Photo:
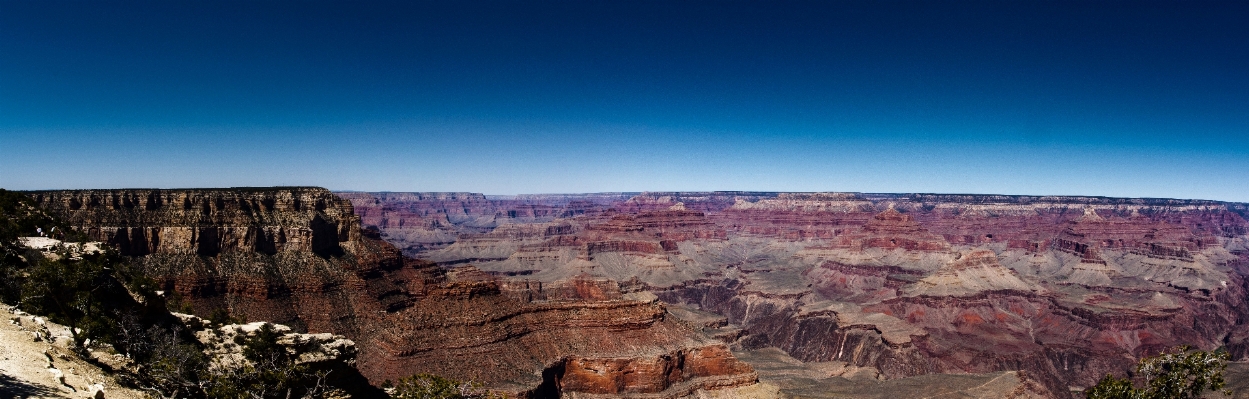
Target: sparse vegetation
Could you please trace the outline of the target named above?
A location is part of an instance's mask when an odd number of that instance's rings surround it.
[[[1090,399],[1193,399],[1201,397],[1204,392],[1222,390],[1225,386],[1223,375],[1228,357],[1227,353],[1222,351],[1207,352],[1203,351],[1191,351],[1185,345],[1171,351],[1143,359],[1138,364],[1136,369],[1142,386],[1138,388],[1131,379],[1118,379],[1111,375],[1107,375],[1095,386],[1085,391],[1086,397]]]
[[[188,305],[175,296],[171,302],[157,294],[158,284],[135,269],[130,260],[113,250],[91,253],[76,253],[64,248],[55,249],[50,253],[27,249],[18,241],[19,237],[36,235],[37,227],[48,233],[56,226],[56,239],[83,242],[87,237],[68,228],[66,224],[36,207],[30,199],[21,194],[0,189],[0,298],[4,303],[17,304],[26,312],[47,317],[50,321],[67,326],[73,342],[72,348],[85,359],[91,359],[88,347],[109,348],[130,358],[134,368],[118,376],[119,380],[146,390],[161,398],[227,398],[231,399],[300,398],[320,398],[334,389],[327,380],[331,372],[300,364],[277,340],[283,335],[267,323],[255,334],[235,340],[246,361],[216,365],[204,352],[204,347],[169,314],[168,305],[182,311]],[[213,328],[242,322],[223,310],[217,310],[208,320]]]
[[[431,374],[418,374],[401,379],[391,387],[387,387],[390,391],[391,397],[397,399],[503,399],[507,397],[486,390],[476,383],[458,381]]]
[[[249,337],[237,335],[233,343],[242,347],[242,352],[247,361],[236,364],[210,363],[200,372],[204,394],[211,398],[229,398],[250,399],[273,398],[317,398],[322,396],[328,388],[326,381],[330,371],[324,370],[313,370],[307,365],[297,364],[295,360],[277,340],[283,335],[271,325],[266,323],[253,335]]]
[[[20,306],[28,312],[45,315],[55,322],[68,326],[76,350],[85,353],[87,340],[113,342],[119,322],[118,315],[135,312],[138,306],[113,273],[123,261],[112,252],[83,254],[80,259],[73,259],[66,256],[53,260],[45,258],[34,259],[21,286]]]

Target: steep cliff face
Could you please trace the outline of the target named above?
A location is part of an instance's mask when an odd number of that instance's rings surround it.
[[[720,315],[724,323],[712,326],[689,321],[706,335],[722,339],[734,350],[779,349],[798,361],[820,364],[835,362],[893,379],[948,373],[993,373],[1018,371],[1044,386],[1044,396],[1070,397],[1072,388],[1088,387],[1106,373],[1124,374],[1136,359],[1182,343],[1204,349],[1225,347],[1239,359],[1246,357],[1249,279],[1248,205],[1196,200],[901,194],[724,192],[720,193],[643,193],[627,199],[598,202],[593,212],[558,212],[550,219],[527,221],[517,219],[489,230],[457,235],[441,248],[419,253],[420,257],[446,265],[468,263],[504,282],[552,283],[580,276],[611,279],[655,294],[664,302]],[[496,213],[506,215],[508,204],[497,203]],[[624,368],[615,362],[599,368]]]
[[[361,332],[359,320],[386,308],[380,294],[395,289],[365,278],[370,271],[403,267],[398,253],[383,242],[362,238],[352,206],[324,189],[299,187],[271,189],[139,190],[88,190],[35,192],[28,194],[39,203],[94,239],[115,245],[124,255],[137,256],[136,262],[144,267],[148,275],[163,283],[172,298],[205,315],[218,308],[246,318],[290,325],[301,329],[353,335]]]
[[[757,382],[757,375],[746,365],[732,357],[723,343],[711,340],[666,317],[664,306],[648,293],[622,293],[613,281],[564,281],[551,284],[500,284],[497,280],[472,268],[461,268],[448,275],[446,282],[424,292],[413,307],[424,311],[399,313],[395,323],[374,335],[370,345],[381,349],[379,358],[362,360],[361,367],[365,374],[391,380],[416,371],[453,375],[485,382],[520,397],[553,397],[570,393],[622,395],[647,393],[648,397],[682,397],[698,390],[749,386]],[[439,328],[410,328],[432,325]]]
[[[748,366],[734,359],[723,343],[705,337],[665,316],[664,306],[651,296],[606,279],[576,278],[553,282],[501,280],[471,267],[447,269],[428,262],[405,258],[397,248],[377,238],[378,230],[362,230],[352,204],[320,188],[200,190],[108,190],[31,192],[30,197],[94,238],[117,246],[169,292],[170,299],[202,317],[219,308],[250,321],[266,321],[288,325],[300,331],[340,334],[358,343],[358,369],[375,384],[419,373],[431,373],[464,380],[472,379],[522,398],[548,398],[572,395],[643,395],[647,397],[678,398],[703,390],[751,386],[758,378]],[[567,228],[501,230],[481,237],[497,241],[562,234]],[[431,201],[477,201],[435,195]],[[530,222],[545,220],[540,211]]]
[[[34,192],[29,194],[44,208],[64,216],[70,224],[87,233],[92,239],[116,245],[125,255],[167,254],[191,252],[205,256],[214,256],[222,252],[256,252],[268,254],[309,252],[324,256],[342,253],[341,243],[359,242],[359,219],[351,206],[325,189],[294,187],[274,190],[245,188],[213,190],[90,190]]]

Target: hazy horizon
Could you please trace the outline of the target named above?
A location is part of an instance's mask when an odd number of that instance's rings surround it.
[[[476,194],[492,199],[513,198],[529,196],[542,196],[611,195],[632,195],[672,193],[692,194],[697,193],[785,194],[854,194],[870,196],[877,195],[926,195],[971,196],[1045,197],[1104,198],[1119,199],[1209,201],[1236,203],[1249,203],[1244,201],[1230,201],[1201,198],[1155,197],[1124,197],[1093,195],[1025,194],[950,192],[867,192],[845,191],[768,191],[746,190],[656,190],[583,192],[535,192],[506,194],[466,191],[431,191],[413,190],[407,191],[385,190],[342,190],[325,187],[314,186],[223,186],[221,187],[101,187],[60,189],[56,188],[26,189],[16,190],[29,192],[52,191],[84,191],[99,190],[104,191],[127,190],[209,190],[285,188],[323,188],[336,193],[368,193],[372,194],[387,193]]]

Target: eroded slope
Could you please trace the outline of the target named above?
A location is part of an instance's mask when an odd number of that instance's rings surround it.
[[[475,380],[516,397],[546,398],[575,395],[604,395],[673,398],[714,391],[722,393],[753,386],[758,378],[750,367],[734,358],[724,343],[709,339],[669,317],[653,295],[588,275],[546,283],[504,280],[471,267],[447,268],[403,257],[397,248],[379,239],[377,230],[361,230],[352,204],[321,188],[247,189],[46,191],[29,193],[40,205],[57,214],[95,240],[110,243],[134,258],[148,276],[161,283],[171,302],[203,317],[220,308],[249,321],[267,321],[289,325],[301,331],[338,333],[359,343],[358,368],[375,384],[419,373],[431,373],[466,380]]]
[[[1195,200],[827,193],[644,193],[625,200],[596,202],[591,208],[570,201],[549,203],[551,218],[501,221],[492,228],[461,234],[437,248],[421,251],[418,256],[445,265],[468,263],[507,282],[530,284],[554,283],[582,276],[608,279],[656,294],[661,300],[703,313],[677,311],[697,328],[742,350],[776,348],[803,362],[841,362],[851,367],[870,368],[887,380],[941,373],[996,373],[1021,370],[1057,398],[1091,385],[1105,373],[1123,374],[1138,358],[1182,343],[1204,349],[1225,347],[1241,360],[1247,356],[1246,276],[1249,272],[1246,205]],[[396,200],[357,192],[362,214],[377,206],[391,211],[428,206],[420,199]],[[706,314],[724,318],[707,326]],[[495,213],[506,214],[506,204],[498,203]]]

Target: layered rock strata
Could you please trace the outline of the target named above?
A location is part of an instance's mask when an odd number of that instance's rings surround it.
[[[1182,343],[1204,349],[1226,348],[1238,358],[1246,357],[1249,236],[1249,205],[1196,200],[974,195],[718,192],[714,193],[643,193],[624,199],[599,198],[589,212],[555,212],[550,219],[519,220],[450,238],[441,248],[420,252],[419,257],[446,265],[471,263],[503,284],[551,284],[576,278],[604,278],[655,294],[664,302],[677,305],[686,325],[723,340],[734,350],[778,349],[799,362],[838,362],[890,379],[957,373],[1019,372],[1043,387],[1041,396],[1068,397],[1107,373],[1123,374],[1139,358]],[[408,199],[402,206],[419,207],[422,201]],[[506,214],[507,204],[499,203],[495,214]],[[723,318],[708,326],[708,313]],[[527,235],[495,232],[535,231]],[[386,200],[371,205],[387,209]]]
[[[30,197],[94,238],[114,245],[162,285],[171,303],[202,316],[222,308],[237,318],[288,325],[298,332],[338,334],[357,343],[359,370],[375,384],[422,372],[484,383],[487,387],[525,399],[583,395],[639,395],[643,397],[678,398],[696,393],[752,386],[758,379],[749,366],[733,358],[723,343],[706,337],[670,318],[653,295],[635,290],[638,285],[582,275],[558,281],[503,279],[471,267],[442,268],[433,263],[405,258],[397,248],[379,239],[379,230],[362,230],[350,203],[321,188],[244,189],[200,190],[108,190],[31,192]],[[501,243],[566,235],[572,229],[558,224],[539,228],[488,228],[476,238]],[[547,217],[534,206],[524,219],[538,224]],[[437,201],[478,201],[450,196],[432,196]]]
[[[563,217],[600,213],[606,210],[606,204],[631,198],[637,193],[617,193],[554,195],[491,196],[473,193],[434,193],[348,192],[337,194],[350,201],[361,218],[363,226],[383,232],[387,240],[409,255],[419,255],[431,250],[441,249],[457,241],[458,235],[489,232],[503,225],[519,223],[539,223]]]

